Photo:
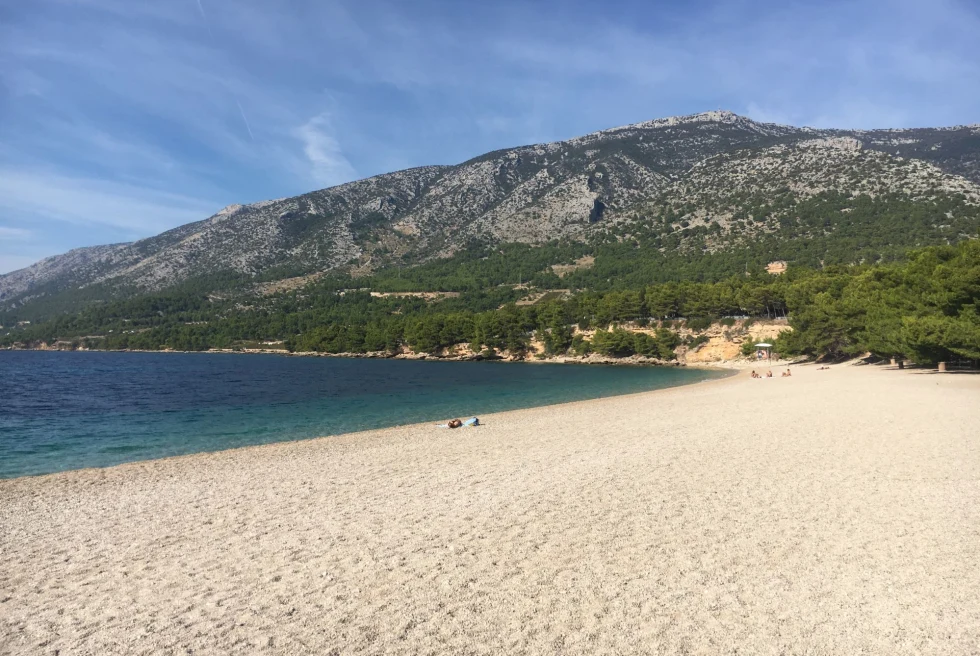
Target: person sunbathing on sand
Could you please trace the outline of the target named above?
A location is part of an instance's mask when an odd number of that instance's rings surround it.
[[[769,370],[766,375],[766,378],[773,378],[773,374],[771,370]]]
[[[782,377],[789,377],[792,375],[790,370],[788,368],[782,375]]]
[[[754,378],[760,378],[759,374],[757,374],[755,370],[752,370],[751,373],[751,377]]]
[[[436,427],[453,429],[465,426],[469,427],[480,426],[480,420],[476,417],[471,417],[464,421],[458,418],[449,421],[445,424],[436,424]]]

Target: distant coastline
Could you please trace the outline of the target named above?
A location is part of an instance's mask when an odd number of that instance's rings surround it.
[[[170,353],[221,353],[281,355],[291,357],[331,357],[336,358],[418,360],[453,362],[493,361],[507,362],[675,367],[720,368],[726,369],[759,366],[759,362],[741,355],[741,347],[744,341],[761,342],[773,341],[780,333],[790,329],[785,319],[755,320],[743,328],[743,334],[733,338],[726,325],[718,322],[711,324],[706,330],[697,332],[684,328],[679,329],[678,334],[687,340],[674,350],[674,357],[668,359],[637,354],[617,356],[591,352],[580,355],[570,351],[564,354],[549,354],[540,339],[532,339],[526,351],[515,353],[504,350],[487,349],[475,351],[467,344],[458,344],[432,352],[415,351],[404,345],[394,351],[385,350],[362,352],[291,351],[275,342],[230,348],[189,351],[170,349],[147,350],[141,349],[122,349],[118,350],[90,348],[75,341],[59,340],[48,343],[27,343],[5,348],[6,350],[127,352]],[[650,329],[628,325],[630,331],[651,333]],[[580,334],[591,337],[592,331],[581,331]],[[771,364],[776,365],[782,360],[774,360]]]
[[[0,347],[0,351],[33,352],[145,353],[176,354],[273,355],[287,357],[423,361],[438,362],[487,362],[537,364],[561,364],[619,366],[642,366],[672,368],[681,367],[710,370],[728,370],[762,366],[758,361],[744,358],[689,362],[676,359],[666,360],[638,355],[619,357],[605,356],[593,353],[585,356],[565,355],[551,355],[543,357],[513,357],[508,354],[494,357],[485,357],[479,354],[471,355],[443,355],[427,353],[391,353],[382,351],[361,353],[333,353],[309,351],[303,352],[293,352],[283,349],[211,349],[195,351],[166,349],[156,350],[123,349],[117,350],[106,349],[34,347],[28,348]],[[773,359],[770,365],[775,366],[790,361],[781,359]]]

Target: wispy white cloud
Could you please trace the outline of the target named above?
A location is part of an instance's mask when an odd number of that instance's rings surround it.
[[[126,231],[135,236],[155,233],[185,223],[205,218],[219,209],[214,203],[177,194],[120,183],[65,176],[44,171],[28,172],[0,168],[0,214],[26,221],[62,222],[93,227],[102,225]]]
[[[0,240],[21,240],[26,239],[32,236],[31,231],[26,229],[0,226]]]
[[[743,113],[754,120],[766,123],[773,123],[785,125],[793,123],[794,118],[782,111],[751,101],[744,108]]]
[[[822,106],[819,114],[811,115],[806,121],[807,125],[818,128],[833,128],[841,126],[848,126],[856,128],[868,128],[915,125],[915,121],[910,120],[909,112],[902,107],[887,103],[882,103],[862,98],[845,98],[830,106]]]
[[[331,0],[327,2],[219,0],[144,3],[125,0],[36,0],[12,5],[0,25],[0,173],[27,177],[0,180],[6,199],[0,202],[0,224],[21,226],[26,216],[35,235],[54,233],[67,221],[92,227],[89,233],[115,239],[120,229],[139,236],[204,216],[222,205],[283,196],[405,166],[456,162],[495,148],[575,136],[597,129],[668,115],[727,107],[767,121],[839,127],[976,123],[980,96],[980,21],[975,4],[960,0],[829,0],[825,2],[729,0],[688,9],[681,5],[612,0],[600,16],[580,3],[536,2],[450,3],[422,0],[407,5],[386,0]]]
[[[53,159],[69,157],[82,165],[100,166],[108,165],[122,176],[131,178],[143,176],[159,179],[162,174],[168,177],[184,171],[195,171],[201,168],[192,162],[180,161],[177,156],[164,147],[141,138],[127,130],[112,128],[66,112],[64,117],[41,116],[33,122],[35,129],[29,134],[14,135],[7,141],[10,147],[20,149],[19,158],[23,164],[39,166],[48,165]]]
[[[343,183],[356,178],[356,171],[344,155],[334,135],[329,115],[324,113],[312,118],[296,131],[303,144],[303,150],[311,166],[311,177],[320,185],[326,187]]]
[[[0,59],[0,83],[13,98],[31,96],[42,97],[49,86],[48,82],[41,76],[27,68],[11,66],[3,66]]]

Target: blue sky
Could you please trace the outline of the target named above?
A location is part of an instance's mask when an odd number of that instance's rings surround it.
[[[980,123],[980,3],[953,0],[816,2],[542,2],[209,0],[33,0],[0,4],[0,273],[74,247],[139,239],[209,215],[227,204],[287,196],[409,166],[458,162],[496,148],[566,138],[605,128],[654,118],[724,108],[762,120],[827,127],[906,127]]]

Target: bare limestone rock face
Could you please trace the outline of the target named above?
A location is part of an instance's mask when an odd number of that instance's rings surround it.
[[[948,173],[935,162],[898,157],[868,147],[867,142],[851,137],[831,136],[798,140],[767,147],[742,149],[723,153],[696,163],[684,175],[673,181],[654,198],[611,213],[609,222],[620,225],[660,219],[665,206],[681,203],[692,209],[672,216],[673,228],[719,225],[717,241],[721,244],[730,244],[733,237],[748,239],[771,230],[772,226],[760,217],[749,217],[757,221],[738,221],[747,216],[743,204],[745,197],[776,198],[789,192],[798,202],[828,192],[873,198],[885,195],[896,195],[915,203],[930,203],[940,195],[962,197],[970,206],[980,206],[980,185],[969,179]]]
[[[97,268],[103,264],[117,261],[118,253],[127,249],[130,244],[115,244],[74,249],[64,254],[46,258],[28,267],[0,276],[0,302],[19,294],[26,294],[37,288],[39,293],[44,293],[39,288],[53,281],[61,281],[66,285],[70,285],[74,278],[84,278],[84,273]]]
[[[855,151],[860,150],[863,146],[862,142],[855,138],[849,137],[827,137],[820,139],[816,139],[800,142],[800,145],[804,147],[829,148],[835,148],[845,150],[851,150]]]
[[[582,239],[610,224],[642,220],[653,198],[691,206],[683,220],[694,225],[714,223],[730,231],[738,194],[790,192],[805,197],[829,190],[871,195],[898,192],[911,198],[926,198],[938,192],[963,195],[970,203],[980,199],[980,128],[973,126],[933,129],[856,131],[815,129],[760,123],[724,110],[670,117],[604,130],[566,141],[494,151],[454,166],[426,166],[385,174],[294,197],[226,207],[210,217],[137,242],[73,250],[0,277],[0,311],[45,295],[100,285],[106,292],[161,290],[192,278],[230,272],[247,275],[281,271],[283,277],[345,269],[360,274],[391,264],[409,264],[452,254],[469,243],[521,242],[534,244],[561,238]],[[765,227],[744,228],[747,234]]]

